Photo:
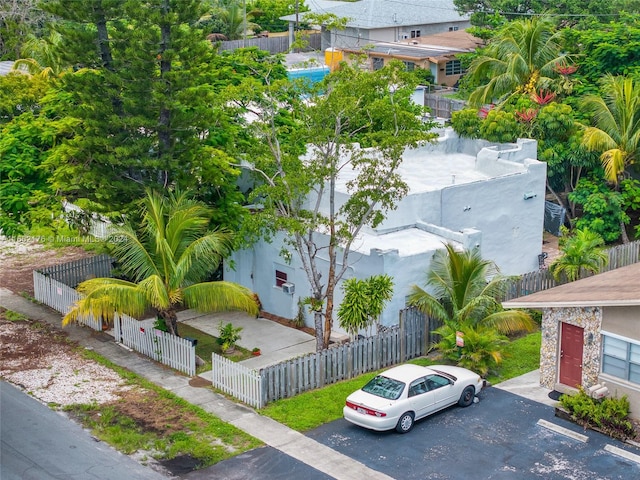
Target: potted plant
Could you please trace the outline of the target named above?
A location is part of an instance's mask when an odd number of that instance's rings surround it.
[[[254,356],[258,356],[262,353],[261,352],[260,348],[256,347],[255,346],[252,350],[252,355]]]
[[[233,353],[235,350],[236,342],[241,339],[240,331],[241,332],[243,328],[241,327],[234,327],[230,322],[224,325],[220,321],[219,330],[219,339],[223,353]]]

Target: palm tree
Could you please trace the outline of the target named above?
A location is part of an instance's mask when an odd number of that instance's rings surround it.
[[[583,139],[584,146],[591,151],[602,151],[601,159],[607,179],[611,182],[616,184],[625,177],[628,167],[637,161],[640,150],[640,84],[635,82],[633,78],[608,74],[602,80],[602,88],[603,96],[589,95],[583,99],[583,105],[586,110],[592,113],[595,126],[586,127]]]
[[[519,310],[504,310],[500,304],[506,285],[506,278],[499,276],[499,271],[494,262],[483,260],[478,250],[457,252],[452,244],[447,244],[445,250],[438,250],[428,273],[426,283],[434,293],[430,294],[417,285],[412,286],[409,298],[409,304],[426,314],[433,317],[456,330],[463,326],[480,327],[491,327],[502,333],[512,333],[520,331],[532,331],[535,327],[535,323],[527,313]]]
[[[535,17],[530,19],[519,20],[507,23],[496,35],[486,48],[471,63],[469,70],[469,79],[482,84],[470,95],[469,102],[475,106],[491,103],[503,103],[512,95],[518,93],[533,94],[543,88],[549,88],[553,80],[557,75],[554,68],[567,62],[570,56],[561,52],[560,32],[555,30],[555,26],[548,18]]]
[[[70,68],[70,65],[64,64],[60,55],[60,51],[62,42],[62,36],[57,32],[52,30],[47,37],[39,38],[31,34],[27,38],[21,51],[22,58],[15,61],[14,68],[20,70],[26,70],[29,74],[47,77],[52,76],[56,77],[61,75],[65,69]]]
[[[592,273],[598,273],[608,262],[608,253],[603,249],[604,241],[600,235],[585,228],[581,230],[577,230],[574,235],[568,237],[562,241],[561,247],[562,255],[553,261],[549,268],[556,281],[566,278],[570,282],[578,279],[582,270]]]
[[[205,26],[210,23],[221,30],[217,32],[212,32],[212,34],[222,34],[229,40],[235,40],[245,38],[248,33],[252,35],[260,30],[260,26],[252,21],[262,12],[255,10],[246,11],[246,2],[238,0],[230,0],[228,3],[220,2],[212,14],[208,14],[200,18],[199,24]]]
[[[81,283],[77,289],[84,296],[63,319],[63,326],[81,317],[90,314],[112,321],[115,313],[124,313],[137,318],[152,309],[163,319],[170,333],[178,336],[177,319],[178,307],[194,308],[204,312],[231,310],[241,310],[257,316],[258,307],[253,294],[249,289],[234,283],[222,281],[203,281],[217,268],[230,246],[230,234],[219,230],[208,230],[211,213],[207,207],[189,199],[186,193],[171,193],[167,199],[156,193],[148,192],[143,204],[141,228],[137,231],[130,226],[118,228],[113,237],[115,244],[113,255],[119,260],[122,270],[131,280],[112,278],[94,278]]]
[[[590,151],[602,152],[600,159],[605,170],[606,179],[614,184],[618,188],[619,182],[628,175],[627,169],[637,161],[640,153],[640,84],[630,77],[607,75],[602,79],[602,90],[603,96],[589,95],[583,99],[583,107],[592,114],[595,125],[585,128],[582,144]],[[623,243],[628,243],[628,238],[624,224],[620,222]]]

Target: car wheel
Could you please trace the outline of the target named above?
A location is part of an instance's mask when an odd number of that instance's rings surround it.
[[[410,412],[405,412],[400,418],[396,426],[396,431],[400,433],[407,433],[413,428],[414,422],[414,415]]]
[[[473,386],[467,386],[463,391],[458,402],[459,406],[463,407],[467,407],[473,403],[473,401],[475,394],[475,390]]]

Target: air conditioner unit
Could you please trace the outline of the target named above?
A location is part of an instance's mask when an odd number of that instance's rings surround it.
[[[295,285],[291,283],[283,283],[282,286],[282,291],[286,294],[293,295],[295,292]]]

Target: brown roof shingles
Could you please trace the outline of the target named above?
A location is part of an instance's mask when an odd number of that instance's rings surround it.
[[[631,306],[640,305],[640,262],[613,270],[521,297],[503,302],[504,308],[538,308],[588,306]]]

